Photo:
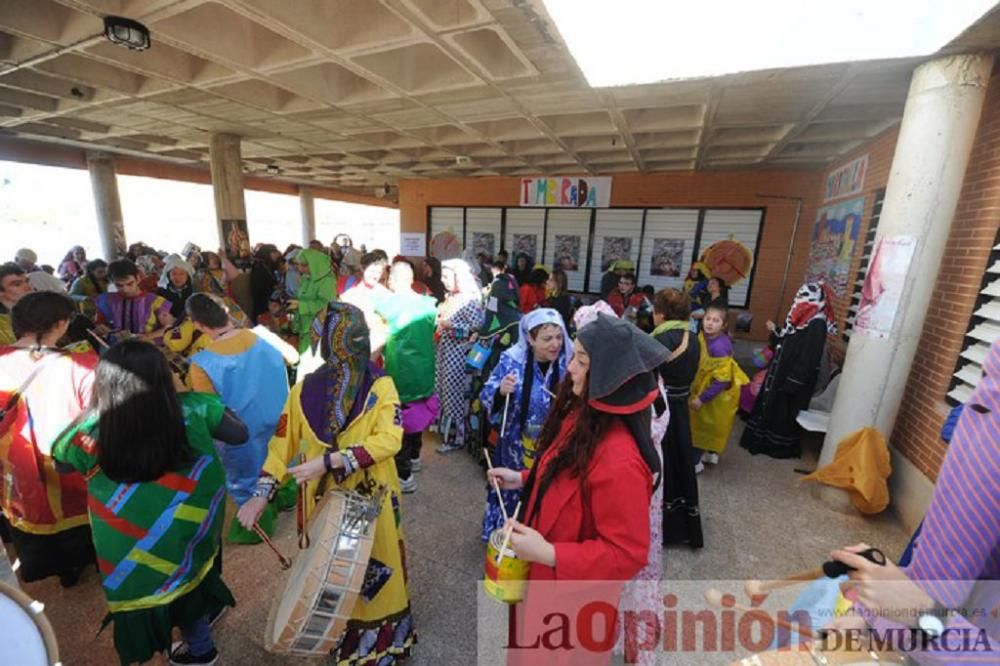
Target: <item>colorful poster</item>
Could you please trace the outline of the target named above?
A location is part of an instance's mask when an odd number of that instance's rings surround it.
[[[632,256],[632,238],[628,237],[604,237],[603,242],[601,261],[601,271],[605,273],[613,262],[620,260],[631,260]]]
[[[881,238],[877,241],[863,286],[860,304],[854,327],[859,334],[875,339],[886,340],[891,333],[899,308],[904,285],[916,246],[916,239],[911,236],[893,236]]]
[[[609,207],[612,177],[552,177],[550,178],[521,178],[520,206],[565,207]]]
[[[653,249],[650,264],[650,275],[666,277],[680,277],[684,260],[685,241],[681,239],[665,239],[655,238],[653,242]]]
[[[472,232],[472,248],[475,256],[481,254],[485,254],[492,259],[495,255],[495,234],[490,232]]]
[[[430,256],[431,256],[443,261],[461,256],[462,248],[460,239],[451,231],[444,231],[437,234],[431,239],[430,246]]]
[[[244,219],[224,219],[221,221],[223,237],[225,244],[225,252],[229,259],[235,262],[241,260],[249,260],[251,256],[251,249],[249,243],[247,221]]]
[[[575,272],[579,270],[580,262],[581,237],[577,235],[554,235],[555,247],[553,257],[553,268],[558,268],[568,272]]]
[[[826,206],[819,210],[814,228],[806,277],[807,281],[825,281],[837,296],[844,296],[847,292],[847,287],[852,260],[858,237],[864,208],[864,197]]]
[[[533,262],[539,257],[537,248],[538,242],[538,234],[513,234],[512,239],[512,246],[510,252],[510,259],[512,263],[519,254],[527,255]]]
[[[863,191],[868,162],[868,154],[856,159],[827,175],[823,203],[857,194]]]

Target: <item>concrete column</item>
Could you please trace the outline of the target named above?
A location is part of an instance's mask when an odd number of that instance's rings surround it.
[[[210,141],[210,165],[217,218],[217,231],[220,247],[225,247],[222,229],[222,220],[246,220],[246,212],[243,185],[243,176],[240,146],[240,137],[232,134],[212,134]]]
[[[316,226],[314,196],[312,190],[307,187],[299,187],[299,194],[301,213],[301,234],[302,238],[301,243],[303,247],[308,247],[309,242],[316,237]]]
[[[826,465],[833,459],[838,441],[863,426],[874,426],[888,439],[891,435],[934,289],[976,132],[992,67],[992,55],[951,55],[922,64],[913,74],[886,191],[877,237],[907,235],[917,238],[916,247],[903,288],[899,308],[889,338],[881,341],[859,334],[852,335],[819,464]],[[821,495],[832,504],[840,505],[845,494],[825,487]]]
[[[109,262],[126,254],[127,248],[114,162],[112,157],[105,153],[88,152],[86,156],[92,187],[103,257]]]

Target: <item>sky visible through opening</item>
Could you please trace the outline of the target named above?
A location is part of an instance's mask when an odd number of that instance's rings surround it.
[[[9,261],[18,247],[30,247],[38,253],[40,263],[56,266],[72,245],[83,245],[89,257],[101,257],[101,250],[90,178],[86,170],[0,161],[0,234],[3,251],[0,261]],[[118,175],[118,184],[127,242],[142,241],[160,250],[178,253],[189,240],[208,250],[218,247],[212,189],[210,185],[143,177]],[[357,247],[364,243],[368,249],[383,248],[391,257],[399,251],[399,210],[315,198],[316,236],[328,245],[338,233],[349,233]],[[282,249],[292,243],[300,244],[301,215],[298,196],[245,190],[250,243],[270,242]]]

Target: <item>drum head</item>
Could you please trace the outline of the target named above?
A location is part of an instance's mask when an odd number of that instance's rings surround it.
[[[0,645],[3,645],[3,663],[16,664],[20,666],[48,666],[59,662],[58,651],[54,633],[48,621],[40,611],[36,613],[32,606],[33,601],[22,592],[0,582]]]

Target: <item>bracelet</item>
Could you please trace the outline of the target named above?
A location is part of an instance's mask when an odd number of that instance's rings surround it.
[[[332,473],[334,470],[331,459],[333,452],[328,451],[323,454],[323,460],[325,468],[327,472]]]
[[[261,475],[258,479],[255,487],[250,496],[255,498],[260,497],[265,498],[268,502],[272,502],[277,494],[277,484],[276,479],[268,475]]]

